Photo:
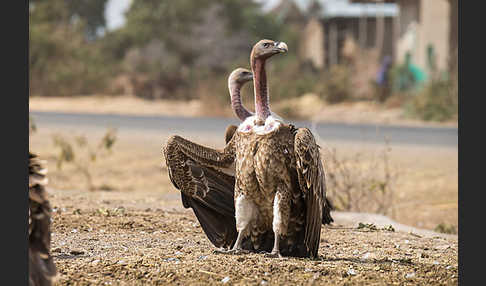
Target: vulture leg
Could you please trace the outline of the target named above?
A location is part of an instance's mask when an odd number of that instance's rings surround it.
[[[284,195],[289,193],[277,190],[274,200],[273,213],[273,219],[272,226],[274,234],[274,243],[273,248],[271,254],[266,256],[273,257],[282,257],[280,251],[280,240],[282,236],[287,234],[288,225],[290,213],[290,196]]]
[[[236,222],[236,227],[238,235],[236,242],[232,250],[235,251],[241,250],[244,238],[248,235],[249,229],[251,222],[255,220],[257,216],[257,209],[253,201],[248,199],[243,195],[237,197],[235,202]]]

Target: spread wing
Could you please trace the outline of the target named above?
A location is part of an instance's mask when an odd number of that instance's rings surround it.
[[[231,247],[237,239],[234,203],[234,188],[235,180],[234,175],[229,174],[233,165],[234,158],[227,147],[222,152],[196,144],[180,137],[175,136],[170,138],[164,150],[164,154],[170,179],[176,189],[181,190],[181,197],[184,208],[192,208],[208,239],[217,247]],[[227,144],[231,139],[236,129],[228,128],[226,135]]]
[[[51,218],[51,210],[45,189],[47,182],[47,170],[42,166],[42,162],[38,160],[37,156],[29,152],[29,242],[29,285],[51,285],[52,281],[52,277],[56,275],[56,268],[50,253],[51,231],[50,232]]]
[[[299,184],[305,199],[306,209],[305,236],[304,240],[311,257],[317,257],[320,238],[321,223],[329,223],[333,221],[330,215],[330,205],[326,198],[325,176],[323,167],[320,156],[319,147],[316,143],[314,137],[308,128],[299,128],[296,132],[294,140],[294,147],[296,159],[296,166]]]

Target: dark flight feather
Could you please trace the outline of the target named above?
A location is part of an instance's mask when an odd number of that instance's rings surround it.
[[[56,274],[56,268],[50,253],[51,231],[50,232],[51,218],[51,208],[46,194],[45,187],[47,180],[46,176],[47,170],[42,166],[42,162],[38,160],[37,156],[29,152],[29,242],[29,286],[45,286],[52,285],[52,279]]]

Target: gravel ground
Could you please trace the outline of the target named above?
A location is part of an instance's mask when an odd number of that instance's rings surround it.
[[[422,235],[367,224],[359,226],[359,221],[347,223],[339,219],[333,225],[323,227],[318,258],[314,260],[293,258],[267,258],[262,254],[250,254],[230,255],[213,253],[214,248],[206,238],[191,210],[182,209],[177,194],[160,194],[136,192],[94,192],[60,191],[49,189],[49,194],[53,211],[52,240],[51,251],[58,269],[57,285],[246,285],[458,285],[458,244],[457,237]]]

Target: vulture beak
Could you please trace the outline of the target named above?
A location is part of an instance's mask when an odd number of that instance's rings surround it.
[[[277,52],[281,53],[288,52],[288,48],[286,43],[284,42],[275,42],[275,48]]]

